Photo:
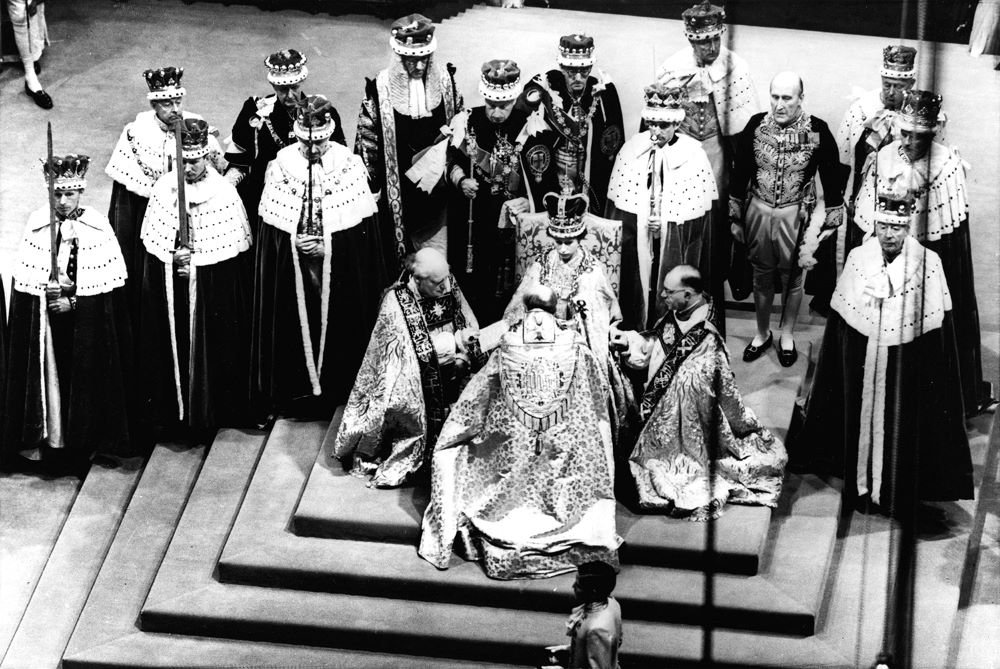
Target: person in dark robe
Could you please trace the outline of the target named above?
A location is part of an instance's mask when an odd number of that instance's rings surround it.
[[[125,287],[127,296],[133,336],[138,342],[142,337],[138,320],[145,263],[145,248],[140,238],[141,228],[152,187],[160,177],[171,169],[176,156],[176,144],[173,127],[179,119],[201,119],[199,115],[183,110],[186,89],[180,85],[184,68],[166,67],[146,70],[143,75],[149,90],[147,96],[151,109],[137,114],[135,120],[126,124],[104,171],[113,181],[108,217],[117,237],[126,266],[129,280]],[[217,140],[214,136],[210,138],[210,158],[220,173],[225,171],[225,163]]]
[[[770,86],[771,111],[753,116],[737,138],[735,163],[730,184],[730,217],[734,241],[745,245],[752,270],[757,332],[742,353],[745,362],[757,360],[775,343],[770,327],[772,307],[778,285],[783,289],[779,340],[775,346],[779,363],[784,367],[792,367],[798,358],[794,335],[803,293],[804,274],[800,254],[816,204],[814,181],[817,173],[822,184],[825,209],[821,214],[819,237],[831,235],[843,221],[843,179],[835,141],[826,123],[803,110],[804,86],[801,77],[792,72],[782,72],[774,77]]]
[[[293,126],[297,106],[303,98],[302,88],[308,76],[307,57],[297,50],[289,49],[270,54],[264,61],[267,71],[267,79],[273,90],[271,95],[250,97],[244,103],[232,128],[232,134],[227,144],[225,157],[228,163],[225,175],[236,187],[250,219],[252,233],[256,236],[259,225],[257,213],[267,167],[281,149],[296,143]],[[334,108],[330,114],[336,126],[330,140],[347,145],[339,116]]]
[[[545,189],[556,187],[556,171],[553,163],[536,162],[533,167],[528,157],[552,144],[555,135],[542,118],[537,104],[534,111],[519,108],[514,104],[520,92],[520,70],[514,61],[494,60],[483,64],[479,88],[486,104],[456,113],[441,140],[406,175],[426,191],[445,176],[452,187],[448,211],[447,250],[452,270],[478,317],[486,324],[499,320],[514,288],[514,229],[509,218],[538,209]],[[472,230],[471,251],[469,235]]]
[[[395,487],[403,484],[423,468],[450,407],[471,373],[477,371],[486,361],[478,341],[479,324],[449,268],[444,255],[434,248],[423,248],[408,259],[408,269],[383,297],[379,315],[337,433],[333,452],[355,476],[369,478],[375,487]]]
[[[806,291],[813,296],[809,307],[823,315],[829,315],[829,303],[839,272],[848,253],[863,241],[863,232],[853,223],[855,203],[866,169],[875,164],[869,160],[882,148],[895,139],[894,122],[900,109],[905,91],[912,89],[916,81],[916,48],[899,45],[889,45],[884,48],[882,56],[881,87],[861,94],[851,104],[841,123],[836,136],[841,164],[847,166],[849,173],[846,185],[847,224],[839,228],[815,253],[817,263],[806,276]]]
[[[263,223],[258,241],[258,274],[255,286],[251,368],[255,411],[260,418],[278,410],[286,415],[330,417],[336,406],[346,401],[377,317],[382,290],[389,284],[377,218],[378,206],[368,184],[368,175],[361,158],[330,139],[334,127],[332,105],[324,96],[308,96],[293,125],[299,143],[281,150],[268,168],[259,210]]]
[[[908,235],[914,204],[912,196],[901,198],[885,193],[878,195],[875,217],[875,237],[851,251],[835,289],[814,378],[801,423],[794,420],[789,432],[789,451],[793,467],[844,479],[843,495],[851,503],[871,504],[888,513],[913,507],[916,500],[949,500],[973,498],[972,463],[965,424],[953,322],[952,297],[940,257]]]
[[[464,105],[455,83],[453,66],[441,67],[433,56],[437,46],[433,22],[420,14],[411,14],[392,23],[389,41],[392,52],[391,64],[372,79],[366,79],[365,94],[358,119],[355,151],[364,161],[378,202],[386,267],[395,272],[402,269],[405,256],[412,251],[430,245],[446,253],[447,242],[446,217],[448,194],[445,182],[436,183],[428,193],[403,176],[427,148],[436,142],[440,131]]]
[[[525,85],[520,106],[530,105],[529,96],[539,95],[547,122],[556,133],[550,158],[556,164],[559,178],[569,180],[573,191],[587,193],[592,212],[601,216],[606,205],[609,180],[616,157],[624,142],[624,130],[621,106],[616,87],[607,74],[596,68],[594,37],[581,34],[564,35],[559,40],[557,60],[559,68],[535,76]]]
[[[719,195],[713,207],[712,216],[713,266],[708,278],[718,314],[723,315],[723,284],[728,275],[734,299],[743,300],[751,292],[744,258],[746,249],[739,245],[734,249],[728,222],[728,189],[734,158],[734,140],[753,114],[760,112],[760,102],[747,61],[722,43],[726,17],[725,8],[704,0],[682,12],[685,36],[689,44],[676,52],[660,65],[656,78],[661,82],[677,79],[686,80],[685,116],[677,132],[700,142],[709,159]],[[730,257],[735,253],[739,269],[730,273]],[[725,336],[724,326],[719,331]]]
[[[699,268],[703,276],[710,278],[715,270],[711,211],[719,194],[708,156],[697,140],[676,133],[686,114],[684,103],[686,90],[681,80],[671,80],[646,87],[642,117],[648,128],[630,138],[619,153],[609,187],[607,217],[622,221],[622,248],[621,300],[624,327],[642,329],[655,323],[667,311],[660,289],[665,274],[677,265],[688,264]],[[722,282],[711,282],[719,292],[713,297],[717,306],[722,304]],[[724,309],[720,309],[717,327],[724,337]]]
[[[187,240],[182,235],[179,222],[177,171],[169,171],[154,184],[140,235],[146,251],[140,322],[143,336],[137,345],[141,353],[139,366],[145,419],[159,427],[182,427],[208,431],[221,426],[241,426],[248,422],[249,390],[250,302],[253,288],[243,279],[241,255],[250,251],[251,229],[236,189],[208,163],[209,125],[201,119],[183,120],[183,169]]]
[[[884,146],[873,159],[856,200],[854,223],[862,234],[872,235],[877,192],[888,192],[900,196],[908,192],[916,193],[916,213],[912,218],[910,234],[939,257],[952,294],[954,328],[958,346],[962,391],[967,415],[974,415],[994,403],[991,384],[984,380],[982,368],[981,333],[972,256],[966,171],[969,167],[956,149],[934,141],[941,122],[941,96],[928,91],[908,90],[905,95],[897,121],[900,138]]]
[[[56,234],[54,258],[49,207],[31,213],[19,250],[13,276],[10,317],[9,361],[3,394],[5,401],[0,419],[0,466],[6,470],[25,468],[34,460],[55,473],[85,474],[95,453],[118,456],[132,455],[132,439],[130,421],[132,368],[131,340],[123,289],[127,272],[114,232],[101,212],[79,204],[89,163],[88,156],[72,154],[45,163],[45,176],[53,181]],[[53,259],[57,276],[52,277]]]

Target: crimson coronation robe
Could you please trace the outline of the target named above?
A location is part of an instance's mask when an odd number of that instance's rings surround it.
[[[241,255],[249,251],[252,239],[245,211],[236,189],[210,165],[203,179],[185,186],[190,242],[192,246],[189,277],[178,276],[172,259],[178,235],[177,172],[166,173],[154,186],[146,212],[141,237],[146,251],[140,320],[143,337],[137,344],[141,353],[139,365],[146,419],[159,426],[183,425],[209,429],[221,426],[238,426],[246,423],[249,400],[248,374],[251,288],[243,278]]]
[[[544,578],[571,571],[580,563],[600,559],[617,566],[617,548],[622,542],[615,529],[614,470],[610,418],[598,360],[577,333],[552,326],[554,336],[539,343],[526,325],[540,312],[531,311],[520,326],[507,332],[483,369],[472,378],[447,418],[432,454],[432,496],[424,515],[419,554],[440,569],[448,568],[453,551],[468,560],[480,561],[488,577],[499,579]]]
[[[312,165],[313,222],[321,227],[325,252],[322,258],[310,259],[296,251],[295,240],[308,215],[310,169],[297,144],[281,150],[269,166],[260,203],[261,226],[255,294],[251,362],[252,385],[256,393],[256,411],[287,410],[293,401],[313,397],[309,411],[328,418],[337,406],[347,400],[376,320],[383,289],[389,284],[377,218],[378,206],[368,184],[368,176],[362,159],[333,141],[319,163]]]
[[[843,477],[846,498],[869,495],[872,501],[887,508],[917,499],[939,501],[973,498],[971,457],[964,419],[959,366],[952,316],[952,299],[939,256],[908,236],[898,257],[886,265],[878,240],[873,237],[850,252],[834,293],[817,366],[802,425],[793,424],[789,432],[789,450],[793,465],[819,474]]]
[[[18,265],[14,270],[9,329],[9,355],[2,415],[2,459],[6,461],[19,452],[29,457],[40,446],[69,449],[83,454],[97,452],[116,455],[132,454],[130,419],[132,345],[124,294],[126,270],[113,230],[104,215],[89,207],[81,207],[75,220],[60,222],[60,268],[63,282],[75,284],[76,309],[59,315],[47,310],[46,289],[49,278],[51,245],[48,208],[37,210],[30,217],[18,254]]]

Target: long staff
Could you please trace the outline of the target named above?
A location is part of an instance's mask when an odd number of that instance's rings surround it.
[[[175,147],[175,159],[178,195],[177,199],[179,228],[178,227],[179,246],[186,249],[190,249],[190,244],[185,191],[186,185],[184,171],[182,136],[183,119],[179,119],[174,125]]]
[[[467,222],[468,228],[466,268],[466,274],[472,274],[474,266],[473,235],[474,213],[474,199],[469,199],[468,208],[468,220]],[[469,178],[474,178],[475,160],[478,149],[475,137],[470,128],[467,132],[469,156]]]
[[[48,176],[47,180],[50,222],[50,271],[49,284],[59,286],[58,242],[59,228],[57,224],[56,207],[54,190],[55,172],[55,166],[53,162],[53,142],[51,121],[47,125],[47,154]]]

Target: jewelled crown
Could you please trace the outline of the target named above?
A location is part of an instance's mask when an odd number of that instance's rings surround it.
[[[294,132],[299,139],[310,141],[320,141],[329,138],[334,131],[336,125],[332,118],[333,106],[325,96],[319,95],[312,95],[305,97],[296,110],[296,119],[294,125]]]
[[[682,17],[684,23],[685,35],[690,41],[703,41],[722,34],[725,29],[724,21],[726,17],[724,7],[713,5],[707,0],[703,0],[702,2],[684,11]]]
[[[889,45],[883,49],[883,63],[880,73],[883,77],[903,79],[916,79],[916,49],[912,47],[899,45]]]
[[[909,226],[910,220],[915,204],[915,198],[911,192],[901,196],[893,193],[879,193],[877,197],[875,216],[876,222]]]
[[[587,230],[583,218],[588,208],[589,202],[586,195],[579,193],[574,194],[549,192],[542,199],[548,213],[549,222],[547,228],[548,235],[556,239],[572,239],[580,236]]]
[[[666,81],[654,83],[644,89],[644,107],[641,113],[641,118],[647,121],[670,123],[679,123],[685,119],[684,105],[688,100],[686,85],[691,78],[690,76],[684,79],[672,78]]]
[[[307,57],[295,49],[289,49],[270,54],[264,62],[268,70],[267,78],[270,83],[280,86],[290,86],[300,83],[306,79],[309,71],[306,67]]]
[[[560,66],[584,68],[593,66],[595,62],[594,52],[595,48],[593,37],[583,34],[562,35],[559,42],[557,62]]]
[[[420,57],[428,56],[436,50],[437,42],[434,36],[435,28],[431,20],[421,14],[411,14],[394,22],[391,27],[390,45],[394,52],[401,56]]]
[[[486,101],[493,102],[505,102],[515,100],[521,91],[520,80],[520,70],[516,62],[509,60],[492,60],[482,64],[479,92]]]
[[[899,124],[902,129],[918,132],[934,132],[938,125],[942,101],[942,96],[930,91],[912,89],[905,92],[899,115]]]
[[[183,68],[167,67],[156,69],[147,69],[143,75],[149,89],[147,97],[150,101],[165,100],[186,96],[186,91],[180,84],[184,72]]]
[[[182,147],[182,153],[184,159],[192,160],[206,156],[209,152],[208,141],[210,130],[208,123],[201,119],[195,119],[191,118],[183,120],[181,129]]]
[[[51,161],[43,160],[43,173],[46,179],[53,181],[54,190],[59,191],[81,190],[86,188],[86,182],[85,177],[91,160],[87,155],[69,154],[65,156],[53,156]]]

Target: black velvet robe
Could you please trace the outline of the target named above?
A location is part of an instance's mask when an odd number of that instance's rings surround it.
[[[961,397],[958,392],[959,374],[952,316],[947,314],[941,327],[902,345],[889,348],[886,382],[886,403],[884,416],[875,416],[873,420],[884,420],[885,432],[881,502],[884,507],[910,505],[915,499],[940,501],[973,498],[972,466]],[[828,319],[808,405],[801,426],[793,419],[787,444],[791,466],[823,475],[843,477],[846,498],[857,497],[856,470],[867,338],[849,326],[835,310]]]
[[[518,184],[512,192],[501,191],[494,193],[481,172],[477,170],[474,176],[480,184],[476,196],[472,201],[473,237],[473,273],[467,273],[469,201],[460,190],[451,186],[452,195],[448,213],[448,258],[451,269],[476,316],[485,325],[499,320],[514,291],[514,257],[515,231],[511,228],[500,230],[497,226],[503,202],[511,198],[528,197],[537,211],[544,210],[542,199],[547,192],[558,191],[556,171],[552,164],[536,175],[527,165],[527,154],[538,146],[550,146],[555,138],[554,133],[545,132],[528,139],[520,152],[520,162],[514,169],[520,172],[519,177],[507,182]],[[495,124],[487,118],[484,107],[475,107],[469,111],[469,125],[475,134],[478,148],[492,153],[501,135],[514,145],[527,119],[523,110],[515,109],[503,124]],[[449,165],[458,165],[468,176],[471,159],[461,150],[449,146]]]
[[[127,281],[123,289],[125,293],[127,313],[130,319],[130,328],[134,340],[139,341],[142,337],[141,326],[139,319],[142,289],[147,253],[140,236],[142,226],[149,199],[138,195],[116,181],[113,181],[108,218],[118,240],[127,271]]]
[[[174,293],[174,317],[178,366],[184,411],[184,420],[179,419],[178,400],[171,343],[164,263],[152,255],[147,255],[144,283],[141,320],[144,337],[136,344],[141,353],[139,365],[144,419],[154,426],[169,427],[185,426],[200,429],[243,426],[249,422],[249,392],[250,304],[252,289],[242,278],[242,257],[253,252],[246,251],[233,258],[210,265],[196,268],[196,290],[194,335],[195,341],[193,367],[191,363],[191,332],[189,310],[189,280],[178,276],[171,265]]]
[[[59,379],[62,431],[65,448],[82,455],[101,453],[117,455],[133,455],[132,432],[129,421],[134,393],[131,383],[132,344],[125,305],[125,292],[120,288],[104,294],[76,297],[76,310],[61,314],[48,312]],[[42,401],[43,378],[39,373],[39,355],[40,335],[39,302],[40,298],[14,289],[12,293],[10,319],[9,364],[5,381],[0,457],[4,466],[20,451],[33,449],[45,443],[45,419]]]
[[[361,363],[377,316],[383,288],[389,284],[377,217],[369,217],[349,229],[332,233],[332,274],[326,344],[320,381],[323,394],[314,397],[305,361],[291,253],[295,251],[290,234],[263,223],[258,241],[258,281],[254,298],[251,367],[254,408],[258,419],[277,409],[283,413],[329,418],[337,406],[346,401]],[[321,283],[310,281],[308,268],[313,261],[300,256],[307,311],[314,354],[319,353]]]

